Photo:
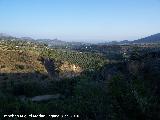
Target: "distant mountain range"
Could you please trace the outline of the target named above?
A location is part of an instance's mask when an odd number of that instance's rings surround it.
[[[34,42],[38,42],[46,44],[50,46],[75,46],[86,45],[90,45],[91,43],[75,42],[68,42],[56,39],[34,39],[29,37],[25,37],[17,38],[4,33],[0,33],[0,38],[1,40],[4,39],[12,40],[10,39],[18,40]],[[120,41],[114,41],[102,43],[97,43],[100,45],[116,45],[131,44],[147,44],[156,43],[160,43],[160,33],[159,33],[146,37],[136,40],[130,41],[126,40]]]
[[[15,38],[10,35],[4,33],[0,33],[0,37],[2,40],[2,38],[4,39],[9,38],[7,39],[11,39]]]
[[[62,46],[67,44],[67,42],[61,40],[55,39],[38,39],[35,41],[39,41],[37,42],[48,44],[50,46],[54,45],[57,46]]]
[[[38,39],[35,41],[39,41],[37,42],[48,44],[48,46],[53,46],[51,47],[58,46],[63,46],[68,47],[77,46],[86,45],[90,45],[90,43],[76,42],[68,42],[57,39]]]
[[[102,43],[99,44],[115,45],[128,44],[149,44],[154,43],[152,44],[156,43],[160,43],[160,33],[159,33],[146,37],[136,40],[130,41],[126,40],[120,41],[114,41]]]
[[[89,43],[77,42],[68,42],[60,40],[56,38],[57,39],[34,39],[30,37],[19,37],[21,38],[14,37],[4,33],[0,33],[0,40],[13,40],[11,41],[15,40],[14,41],[18,40],[23,41],[33,42],[37,42],[41,43],[46,44],[49,46],[55,47],[58,46],[70,47],[74,46],[87,45],[91,45]]]

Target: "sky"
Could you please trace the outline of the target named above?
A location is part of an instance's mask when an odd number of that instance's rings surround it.
[[[117,41],[124,40],[133,40],[153,34],[160,32],[160,0],[0,0],[0,32],[9,34],[15,36],[20,37],[24,36],[36,38],[48,38],[52,39],[57,38],[62,40],[71,41],[76,41],[99,42],[117,40]]]

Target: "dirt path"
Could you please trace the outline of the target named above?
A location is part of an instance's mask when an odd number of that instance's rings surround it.
[[[23,96],[18,97],[23,101],[30,100],[35,102],[46,101],[53,99],[60,99],[58,98],[63,97],[59,94],[56,94],[52,95],[45,95],[35,96],[31,98]]]
[[[52,99],[56,99],[60,98],[60,94],[57,94],[53,95],[48,95],[36,96],[29,99],[32,101],[46,101]]]

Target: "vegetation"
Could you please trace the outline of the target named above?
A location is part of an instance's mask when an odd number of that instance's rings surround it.
[[[156,120],[160,119],[159,110],[160,112],[160,81],[160,46],[156,45],[150,45],[146,46],[142,45],[131,45],[109,46],[92,46],[87,49],[83,49],[83,46],[73,50],[61,48],[50,48],[46,45],[21,41],[13,41],[9,40],[0,42],[0,115],[1,119],[4,119],[3,115],[6,114],[46,114],[44,115],[55,114],[72,116],[75,114],[79,115],[80,119],[87,120],[142,120]],[[33,101],[32,98],[36,96],[51,95],[55,95],[60,94],[60,97],[43,101]],[[53,69],[59,75],[59,79],[55,80],[50,78],[48,71]],[[50,61],[56,66],[48,65],[52,68],[47,69],[45,65],[46,60]],[[42,119],[51,119],[49,116]],[[70,116],[63,119],[72,119]],[[15,117],[14,120],[17,120],[21,118]],[[75,72],[77,68],[78,68],[79,72]],[[67,77],[68,74],[71,77]]]
[[[56,60],[57,61],[68,61],[70,63],[79,65],[81,67],[86,70],[86,69],[89,70],[98,69],[96,68],[103,66],[107,61],[108,63],[108,60],[104,58],[104,57],[97,54],[95,54],[87,52],[79,52],[70,50],[60,49],[51,49],[53,50],[47,49],[42,52],[42,56],[47,56]]]

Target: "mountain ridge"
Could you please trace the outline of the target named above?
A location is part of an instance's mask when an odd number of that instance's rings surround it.
[[[76,42],[69,42],[57,39],[58,38],[52,39],[34,39],[30,37],[19,37],[21,38],[14,37],[10,35],[4,33],[0,33],[0,39],[6,38],[11,39],[20,40],[24,41],[37,42],[47,44],[50,46],[69,46],[82,45],[87,44],[85,45],[91,44],[93,43]],[[97,43],[97,44],[102,45],[116,45],[131,44],[145,44],[160,43],[160,33],[156,33],[158,34],[154,34],[146,37],[131,41],[127,40],[118,41],[114,41],[101,43]]]
[[[131,41],[127,40],[118,41],[114,41],[102,43],[98,43],[98,44],[103,45],[118,45],[133,44],[151,44],[160,43],[160,33],[156,33],[158,34],[154,34],[146,37]]]

